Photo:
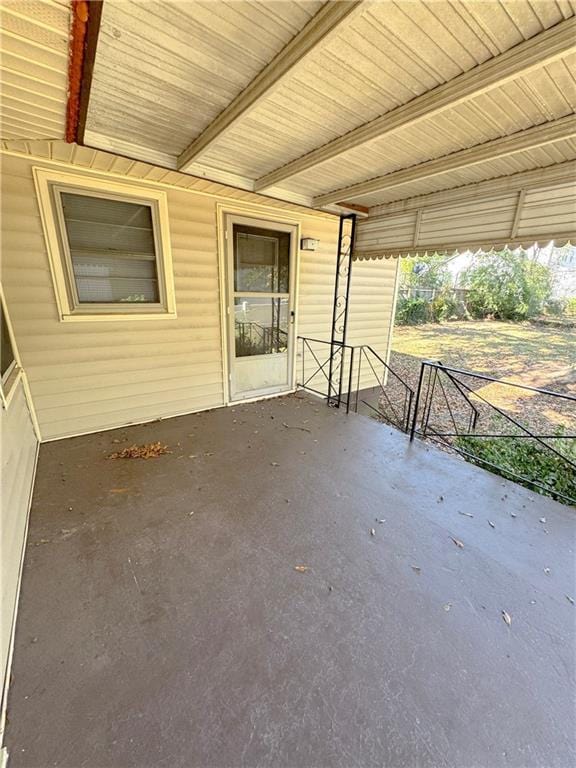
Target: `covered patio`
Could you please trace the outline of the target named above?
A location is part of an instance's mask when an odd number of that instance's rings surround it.
[[[370,419],[328,408],[318,399],[299,394],[42,444],[26,552],[8,711],[7,741],[11,768],[137,766],[205,768],[252,766],[349,768],[353,766],[566,767],[576,760],[573,729],[574,640],[574,561],[573,510],[438,451]],[[160,441],[172,452],[150,460],[106,458],[126,446]]]

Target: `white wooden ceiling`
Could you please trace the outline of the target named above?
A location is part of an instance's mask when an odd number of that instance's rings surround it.
[[[176,158],[186,147],[305,25],[323,5],[319,0],[282,0],[278,2],[248,2],[244,0],[105,0],[103,10],[88,113],[87,128],[95,144],[102,137],[111,142],[117,141],[138,145],[147,150]]]
[[[342,200],[369,207],[568,162],[576,158],[576,25],[576,1],[567,0],[347,0],[342,2],[311,0],[104,0],[85,134],[85,144],[165,167],[289,200],[331,209]],[[69,6],[66,0],[2,0],[4,36],[2,42],[3,139],[61,138],[64,131]]]

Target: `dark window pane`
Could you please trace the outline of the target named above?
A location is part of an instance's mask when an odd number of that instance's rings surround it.
[[[0,314],[0,335],[1,339],[0,360],[0,376],[3,377],[6,372],[11,366],[15,359],[9,334],[3,308],[2,306]]]

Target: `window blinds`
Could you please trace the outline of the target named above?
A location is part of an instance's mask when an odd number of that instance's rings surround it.
[[[152,213],[150,205],[110,199],[68,192],[60,192],[73,274],[80,303],[156,303],[160,302]]]

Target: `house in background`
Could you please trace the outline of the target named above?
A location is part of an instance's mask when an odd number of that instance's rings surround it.
[[[572,3],[454,3],[293,0],[286,2],[163,2],[6,0],[2,4],[2,620],[2,667],[5,708],[22,562],[39,445],[293,392],[299,383],[340,402],[343,394],[372,385],[373,366],[357,371],[343,349],[368,349],[384,367],[389,355],[399,256],[423,251],[569,241],[574,235],[574,172],[576,165],[575,17]]]

